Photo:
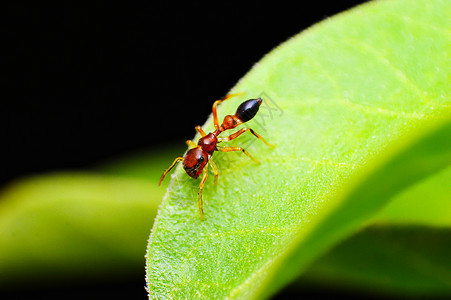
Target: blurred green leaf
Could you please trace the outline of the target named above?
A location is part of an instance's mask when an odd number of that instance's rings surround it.
[[[161,192],[148,182],[84,173],[57,173],[23,180],[4,190],[0,197],[0,284],[32,278],[36,280],[57,276],[77,277],[106,275],[109,271],[129,270],[142,264],[147,235],[158,208]]]
[[[372,2],[323,22],[279,46],[254,67],[231,92],[247,92],[242,96],[224,102],[219,108],[220,118],[233,112],[244,99],[262,96],[264,101],[259,113],[248,125],[278,147],[270,149],[260,142],[245,137],[233,141],[233,145],[242,145],[263,164],[257,165],[239,153],[218,153],[213,157],[221,172],[217,187],[210,178],[204,188],[205,221],[201,221],[196,203],[198,181],[190,179],[179,165],[176,171],[149,240],[147,259],[148,286],[151,298],[255,298],[268,297],[299,276],[310,265],[338,243],[372,222],[432,224],[438,209],[429,209],[432,215],[421,219],[418,213],[402,209],[405,215],[397,214],[396,210],[409,205],[407,198],[378,215],[395,195],[451,165],[451,134],[449,112],[450,105],[451,27],[449,16],[451,5],[449,1],[395,0]],[[436,284],[429,291],[449,292],[449,286]],[[203,128],[207,131],[212,129],[211,117]],[[446,216],[442,216],[443,226],[447,226]],[[435,199],[447,199],[445,194]],[[442,212],[449,212],[449,204]]]
[[[372,294],[387,294],[391,293],[417,295],[439,295],[451,292],[451,265],[450,256],[446,254],[451,252],[451,167],[448,168],[407,189],[392,199],[373,219],[370,226],[353,236],[340,243],[325,255],[313,263],[291,288],[300,289],[312,284],[323,286],[335,286],[339,289],[356,290],[371,290]]]
[[[451,166],[443,171],[436,174],[404,191],[396,197],[374,217],[373,223],[380,225],[394,224],[397,225],[408,225],[415,224],[420,225],[451,228]]]
[[[451,258],[449,254],[451,250],[451,228],[436,228],[402,225],[404,226],[374,226],[366,229],[346,240],[313,264],[293,287],[298,289],[313,284],[324,286],[335,286],[339,289],[355,291],[357,290],[369,292],[373,295],[393,294],[398,296],[407,295],[417,298],[421,295],[438,296],[449,295],[451,288]]]
[[[151,227],[167,185],[158,186],[158,180],[165,167],[160,163],[172,158],[177,152],[178,148],[163,147],[159,150],[142,153],[136,153],[125,158],[116,158],[99,165],[91,172],[57,172],[18,180],[2,188],[0,195],[0,287],[13,283],[20,284],[33,281],[52,282],[57,279],[90,278],[104,281],[112,277],[125,277],[129,274],[141,273],[144,262],[145,247]]]
[[[124,156],[110,158],[110,159],[99,164],[95,168],[95,170],[104,173],[117,176],[142,179],[151,181],[158,184],[163,171],[168,167],[167,162],[185,151],[186,148],[184,143],[179,143],[174,145],[166,144],[152,147],[159,150],[154,151],[146,149],[134,152]],[[168,185],[168,181],[164,181],[158,191],[162,192],[163,196],[165,191],[164,187]]]

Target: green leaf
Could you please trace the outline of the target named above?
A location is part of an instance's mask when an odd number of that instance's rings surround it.
[[[2,188],[0,195],[0,286],[29,283],[49,284],[61,280],[88,278],[103,281],[113,278],[122,278],[142,271],[146,242],[158,208],[165,191],[165,186],[158,187],[159,178],[165,167],[160,163],[172,158],[178,148],[162,147],[160,150],[146,153],[137,153],[127,158],[117,158],[108,163],[103,163],[95,168],[96,172],[58,172],[21,179]]]
[[[447,253],[451,253],[451,223],[451,204],[449,200],[451,193],[451,166],[444,170],[411,187],[394,197],[376,216],[371,222],[371,226],[363,230],[356,235],[339,244],[309,267],[292,288],[303,289],[306,285],[335,286],[339,288],[371,290],[371,295],[385,293],[420,295],[439,295],[451,291],[451,262]]]
[[[0,287],[28,284],[49,285],[57,281],[80,280],[95,280],[99,281],[118,280],[141,273],[144,261],[145,247],[149,232],[168,183],[158,184],[161,174],[166,167],[166,161],[172,159],[182,147],[160,146],[158,150],[142,151],[122,157],[113,158],[96,166],[89,172],[57,172],[19,179],[3,187],[0,193]]]
[[[442,170],[451,165],[451,115],[449,115],[439,125],[429,132],[410,135],[408,139],[401,139],[390,151],[386,151],[354,177],[345,189],[330,202],[312,222],[302,229],[284,253],[273,262],[270,277],[283,272],[283,276],[277,277],[276,284],[272,283],[271,290],[287,282],[306,268],[307,264],[324,253],[335,243],[348,236],[369,223],[372,217],[396,194],[434,172]],[[451,293],[451,285],[448,285],[448,292]],[[451,270],[447,274],[451,279]]]
[[[258,140],[253,142],[251,137],[238,138],[229,144],[243,146],[262,163],[258,166],[240,153],[215,153],[214,160],[221,172],[216,187],[210,177],[204,188],[205,221],[201,221],[196,203],[198,181],[190,179],[179,165],[176,171],[149,239],[147,258],[148,287],[151,298],[259,298],[271,295],[301,274],[306,268],[340,241],[375,220],[378,213],[397,193],[451,165],[451,133],[448,112],[450,106],[451,28],[449,17],[450,1],[418,1],[396,0],[372,2],[328,20],[293,38],[270,53],[239,82],[232,92],[247,92],[242,97],[232,98],[219,107],[220,118],[233,112],[244,99],[262,96],[265,101],[255,119],[247,125],[278,146],[271,150]],[[203,128],[207,131],[212,129],[211,117]]]
[[[341,243],[311,266],[303,275],[293,288],[303,288],[307,285],[333,286],[354,291],[358,289],[375,294],[394,294],[400,297],[407,294],[411,296],[426,295],[439,296],[449,294],[451,289],[451,258],[449,254],[451,250],[451,229],[410,226],[373,226],[362,231]]]
[[[154,147],[156,150],[141,150],[124,156],[111,158],[110,160],[101,163],[95,167],[95,170],[104,173],[116,176],[141,179],[147,180],[158,184],[163,171],[167,168],[167,161],[170,160],[179,153],[184,151],[185,147],[184,144],[178,145],[162,145]],[[158,191],[164,194],[165,188],[168,184],[168,181],[164,181]]]
[[[142,273],[146,242],[160,203],[169,182],[157,185],[167,160],[171,159],[182,147],[160,146],[158,150],[145,151],[111,159],[96,166],[89,172],[57,172],[19,179],[1,188],[0,197],[0,288],[28,284],[47,285],[75,279],[82,281],[94,280],[98,281],[119,280]]]
[[[127,273],[137,266],[142,265],[147,236],[158,208],[161,193],[153,184],[143,181],[85,173],[56,173],[22,180],[4,189],[0,197],[0,285],[27,280],[45,281],[45,278],[58,277],[71,278],[108,276],[109,272],[120,271]]]
[[[394,224],[397,225],[409,225],[414,224],[426,226],[445,227],[451,228],[451,203],[450,199],[451,193],[451,167],[448,167],[447,169],[404,191],[396,197],[380,212],[376,216],[372,223],[380,225]]]

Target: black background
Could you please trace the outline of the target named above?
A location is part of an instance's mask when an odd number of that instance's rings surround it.
[[[24,175],[59,169],[82,168],[112,156],[122,155],[134,150],[153,147],[170,142],[183,142],[194,135],[194,126],[203,123],[211,111],[211,102],[221,97],[266,53],[295,34],[313,24],[365,1],[317,1],[312,2],[241,2],[215,1],[202,4],[189,1],[178,3],[169,0],[164,4],[132,2],[117,4],[112,1],[107,3],[93,2],[88,5],[66,2],[55,5],[45,5],[38,1],[33,4],[10,2],[2,27],[3,47],[8,51],[1,59],[3,74],[0,124],[1,136],[1,184]],[[124,298],[145,299],[143,272],[124,284],[106,287],[98,286],[99,299],[112,296],[104,290],[113,290],[115,295],[124,294]],[[93,292],[93,285],[70,287],[71,293],[80,293],[80,299]],[[34,296],[45,295],[47,299],[56,292],[41,291]]]

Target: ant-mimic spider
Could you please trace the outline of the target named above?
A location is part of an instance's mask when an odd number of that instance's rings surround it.
[[[183,162],[183,166],[187,174],[196,180],[203,171],[202,177],[198,191],[198,201],[201,219],[204,220],[202,193],[203,187],[208,175],[208,166],[211,165],[215,178],[215,185],[219,174],[216,166],[212,159],[214,151],[228,152],[235,151],[241,151],[256,163],[260,162],[254,158],[242,147],[221,147],[216,144],[229,141],[236,138],[245,132],[248,131],[267,145],[274,148],[274,146],[269,143],[262,137],[250,128],[244,127],[232,134],[226,137],[218,137],[222,132],[232,129],[252,119],[257,113],[262,102],[262,98],[252,99],[243,102],[237,109],[234,115],[226,115],[221,125],[219,125],[217,114],[217,105],[222,102],[232,97],[241,94],[230,94],[214,102],[212,109],[215,130],[207,135],[199,125],[195,127],[196,131],[200,133],[201,137],[196,145],[192,140],[187,140],[186,143],[190,148],[183,157],[177,157],[169,167],[163,173],[159,182],[160,185],[169,171],[180,161]]]

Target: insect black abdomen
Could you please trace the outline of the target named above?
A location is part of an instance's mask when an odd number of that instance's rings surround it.
[[[256,99],[251,99],[244,102],[238,107],[235,114],[243,123],[248,121],[252,119],[257,113],[262,102],[262,98],[258,98]]]

